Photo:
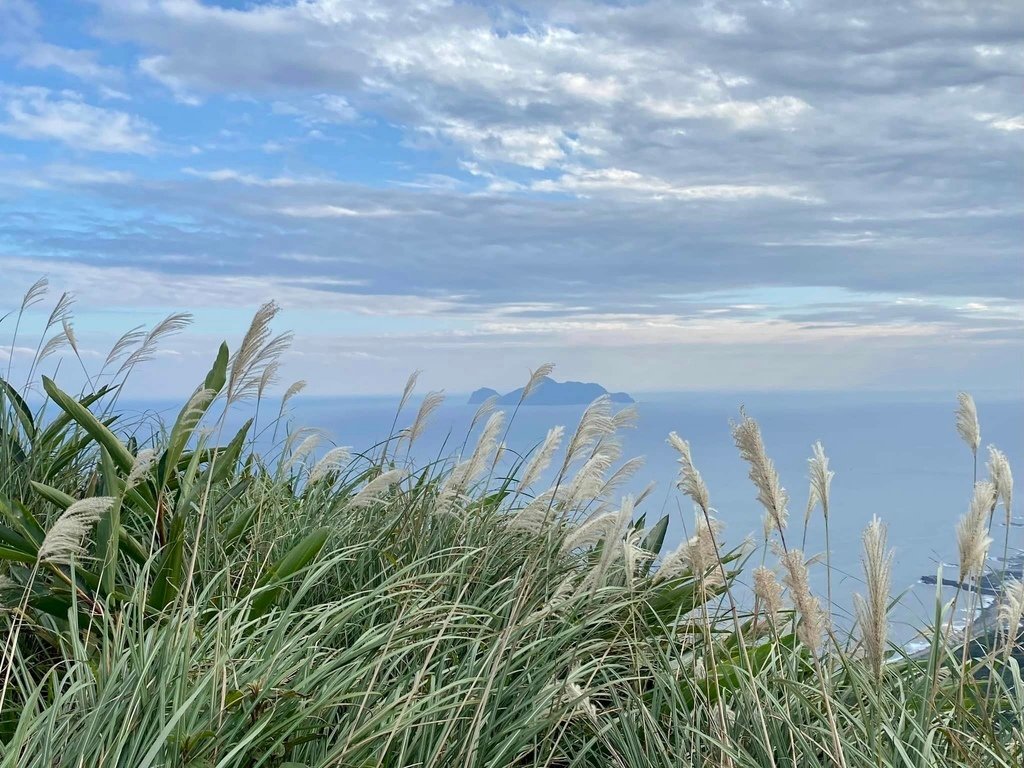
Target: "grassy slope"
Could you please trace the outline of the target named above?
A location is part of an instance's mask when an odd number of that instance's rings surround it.
[[[142,446],[128,436],[150,434],[151,426],[121,424],[109,396],[85,407],[50,383],[46,417],[30,413],[12,389],[0,398],[4,442],[0,443],[0,621],[4,626],[0,766],[771,766],[1019,766],[1023,688],[1005,641],[970,661],[936,639],[929,659],[895,659],[875,674],[856,641],[822,632],[797,582],[788,591],[802,611],[735,605],[728,587],[744,562],[740,552],[720,552],[713,525],[676,553],[660,553],[659,526],[629,500],[613,502],[618,454],[614,434],[621,423],[604,401],[595,405],[553,458],[563,468],[553,489],[526,487],[493,471],[503,423],[489,416],[480,443],[448,465],[405,466],[405,441],[390,440],[364,455],[315,468],[303,440],[293,440],[273,459],[253,455],[249,434],[221,435],[217,413],[247,407],[277,353],[264,311],[234,357],[224,351],[176,423]],[[77,498],[107,498],[99,518],[70,529],[67,509]],[[701,502],[692,472],[685,490]]]

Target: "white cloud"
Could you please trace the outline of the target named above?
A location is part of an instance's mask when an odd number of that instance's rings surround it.
[[[0,88],[0,104],[3,110],[0,133],[26,140],[55,140],[77,149],[99,152],[148,154],[155,151],[154,127],[141,118],[124,112],[97,107],[86,103],[79,94],[67,91],[55,92],[40,87]]]
[[[674,184],[656,177],[643,175],[634,171],[615,168],[592,170],[570,167],[569,172],[556,179],[543,180],[533,183],[533,189],[545,192],[569,192],[584,195],[605,193],[637,196],[655,199],[673,199],[687,201],[726,201],[771,198],[791,200],[802,202],[815,202],[815,198],[798,188],[789,186],[766,184],[732,184],[728,183],[685,185]]]

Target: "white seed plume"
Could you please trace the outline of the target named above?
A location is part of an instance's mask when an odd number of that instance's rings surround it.
[[[689,442],[680,438],[678,434],[674,431],[669,434],[668,441],[679,454],[678,462],[680,466],[677,488],[690,498],[704,513],[708,513],[710,506],[709,491],[700,473],[693,464]]]
[[[298,445],[290,454],[284,465],[284,470],[287,471],[296,465],[302,463],[306,457],[313,453],[323,440],[323,434],[317,430],[308,430],[304,429],[295,432],[289,438],[286,447],[286,452],[302,436],[302,441]]]
[[[635,505],[638,506],[650,496],[656,486],[656,482],[651,480],[637,496],[635,501]]]
[[[495,409],[499,400],[498,395],[492,395],[484,400],[480,405],[474,415],[470,423],[469,430],[471,431],[479,421],[489,416]]]
[[[439,505],[443,506],[464,492],[478,480],[491,463],[490,460],[498,448],[498,439],[504,423],[504,413],[499,411],[491,415],[486,423],[470,458],[456,465],[446,479],[439,496]]]
[[[48,278],[42,277],[37,280],[26,292],[23,297],[20,310],[23,312],[43,299],[48,289]]]
[[[192,315],[187,313],[173,313],[162,320],[143,336],[139,344],[125,359],[118,371],[119,373],[127,370],[138,364],[152,359],[160,342],[163,338],[180,332],[189,326],[192,320]]]
[[[606,498],[611,495],[620,487],[630,480],[643,466],[645,462],[644,457],[635,457],[624,462],[601,486],[596,497],[597,498]],[[640,502],[634,501],[635,504]]]
[[[256,395],[257,399],[262,399],[267,388],[278,380],[279,362],[275,360],[269,363],[264,369],[259,378],[259,382],[256,391]]]
[[[1013,477],[1010,464],[1005,454],[994,446],[988,446],[989,454],[988,469],[990,478],[995,487],[996,493],[1003,504],[1007,519],[1007,523],[1010,523],[1013,487]]]
[[[307,384],[306,380],[297,380],[290,385],[285,392],[282,398],[279,411],[282,415],[284,413],[290,400],[304,390]]]
[[[731,425],[734,441],[743,459],[750,466],[749,477],[758,491],[757,499],[766,510],[764,525],[766,538],[775,530],[784,532],[788,517],[788,497],[785,490],[781,485],[778,474],[771,459],[767,455],[758,423],[741,409],[741,421]]]
[[[554,363],[544,363],[531,373],[529,380],[523,390],[520,398],[520,402],[525,401],[535,390],[546,377],[549,376],[554,369]]]
[[[990,481],[981,481],[976,484],[969,509],[960,520],[957,527],[957,539],[961,580],[980,577],[984,569],[989,547],[992,541],[988,534],[987,522],[989,514],[995,503],[995,487]]]
[[[800,641],[816,654],[820,650],[822,635],[827,623],[827,616],[821,608],[819,599],[810,592],[807,568],[802,550],[792,549],[780,555],[780,561],[785,573],[783,581],[790,591],[790,597],[799,615],[799,623],[797,627],[797,635]]]
[[[600,586],[607,572],[614,562],[623,556],[625,544],[624,540],[626,529],[632,518],[634,507],[633,497],[627,496],[623,498],[621,506],[607,534],[600,558],[597,564],[587,577],[584,584],[595,590]]]
[[[415,388],[416,384],[421,373],[419,370],[415,370],[408,377],[398,408],[398,412],[401,412]]]
[[[635,405],[630,405],[620,409],[612,415],[612,431],[616,432],[621,429],[628,429],[635,428],[638,417],[638,411]]]
[[[859,594],[854,594],[854,608],[866,658],[874,673],[876,679],[880,679],[887,648],[888,628],[888,605],[890,593],[893,551],[886,552],[886,526],[874,516],[862,535],[863,549],[862,560],[867,590],[867,598]]]
[[[382,493],[403,480],[407,475],[407,471],[403,469],[393,469],[385,472],[366,484],[349,502],[349,506],[355,508],[369,506],[375,502]]]
[[[85,551],[84,541],[91,528],[116,500],[112,497],[89,497],[75,502],[66,509],[47,532],[38,551],[38,561],[59,564],[69,564],[73,558],[83,555]]]
[[[126,480],[126,489],[134,488],[148,477],[157,459],[157,452],[153,449],[145,449],[140,451],[134,459],[133,463]]]
[[[351,448],[339,446],[331,449],[325,453],[323,457],[315,464],[309,475],[309,483],[315,483],[330,473],[338,470],[345,466],[349,461],[351,457]]]
[[[404,436],[410,446],[415,442],[422,433],[431,415],[438,409],[445,399],[443,392],[435,391],[427,394],[422,402],[415,418],[412,424],[406,431]]]
[[[782,586],[778,581],[774,571],[764,566],[759,566],[753,570],[753,587],[755,595],[769,620],[774,626],[783,607],[783,591]]]
[[[695,533],[681,544],[664,559],[655,576],[655,581],[669,580],[689,571],[706,586],[711,587],[723,584],[718,546],[724,525],[716,519],[707,517],[703,511],[697,511],[695,518]]]
[[[817,500],[822,506],[823,515],[828,519],[830,506],[830,490],[831,482],[834,476],[834,472],[829,470],[829,460],[820,441],[812,446],[813,455],[808,461],[809,465],[810,483]]]
[[[560,550],[565,553],[581,548],[593,546],[610,534],[615,525],[619,514],[618,510],[594,515],[571,531],[565,538]]]
[[[41,362],[67,345],[69,341],[66,331],[63,329],[47,340],[40,351],[37,359]]]
[[[535,497],[532,501],[509,518],[508,526],[513,529],[524,530],[539,535],[544,529],[554,497],[554,489],[549,489]]]
[[[258,392],[265,373],[268,367],[274,367],[281,355],[291,343],[292,333],[286,333],[271,337],[270,323],[279,312],[279,306],[273,301],[264,304],[258,309],[238,349],[231,358],[226,390],[227,402],[233,403]]]
[[[77,341],[72,322],[69,318],[64,318],[62,321],[62,326],[68,342],[75,354],[78,355],[79,353]]]
[[[578,426],[568,443],[563,468],[567,468],[570,464],[586,453],[602,438],[609,436],[614,432],[614,422],[611,413],[611,402],[608,395],[602,395],[597,398],[585,409]]]
[[[1001,600],[998,610],[998,619],[1000,626],[1006,633],[1008,645],[1014,643],[1019,632],[1021,622],[1024,617],[1024,583],[1018,580],[1012,580],[1003,585]]]
[[[564,433],[564,426],[556,426],[549,430],[542,445],[534,454],[526,465],[520,478],[519,487],[527,488],[537,481],[537,480],[549,466],[554,455],[560,446]]]
[[[958,395],[958,408],[956,414],[956,428],[960,436],[971,449],[975,457],[980,446],[981,434],[977,411],[974,399],[969,393],[961,392]]]

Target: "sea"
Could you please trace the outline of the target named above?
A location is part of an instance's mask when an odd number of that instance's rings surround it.
[[[690,442],[693,460],[709,487],[712,505],[723,523],[725,547],[739,545],[750,535],[761,541],[763,511],[730,435],[730,421],[738,419],[741,405],[760,424],[766,447],[790,496],[789,546],[801,546],[809,482],[807,461],[815,441],[823,442],[833,472],[830,519],[833,613],[836,626],[851,626],[852,594],[862,590],[861,533],[876,514],[887,526],[889,546],[894,550],[892,638],[911,647],[919,641],[919,630],[934,623],[936,598],[949,601],[955,590],[921,584],[921,576],[957,578],[956,523],[969,506],[975,469],[972,454],[955,430],[956,393],[814,392],[703,392],[636,394],[637,426],[622,432],[623,458],[644,457],[644,466],[620,491],[637,494],[653,480],[657,486],[639,509],[650,524],[667,514],[671,520],[664,550],[674,547],[693,529],[693,504],[676,489],[677,455],[665,440],[671,430]],[[300,397],[290,402],[288,423],[273,430],[262,427],[260,440],[268,447],[301,426],[322,429],[330,444],[366,450],[412,421],[418,403],[414,398],[396,418],[397,397]],[[983,444],[978,459],[978,476],[984,478],[988,444],[1006,452],[1016,477],[1024,478],[1024,396],[977,398]],[[457,456],[465,443],[472,446],[479,429],[468,430],[478,406],[467,404],[468,395],[451,395],[435,413],[411,452],[417,464]],[[562,425],[571,433],[586,406],[525,405],[512,414],[507,437],[509,457],[535,449],[551,426]],[[1012,552],[1024,550],[1024,520],[1017,502],[1009,529],[1001,508],[994,517],[989,568],[999,569],[1007,529]],[[803,547],[808,557],[824,558],[826,534],[820,508],[810,518]],[[826,581],[824,565],[811,565],[812,586],[825,601]],[[171,406],[139,403],[132,407],[173,417]],[[263,421],[269,421],[277,409],[265,403]],[[751,554],[751,566],[761,562],[762,551]]]

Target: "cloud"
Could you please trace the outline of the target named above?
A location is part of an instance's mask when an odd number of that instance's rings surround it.
[[[895,14],[889,2],[723,0],[689,5],[669,0],[618,3],[554,0],[496,3],[302,0],[245,4],[192,0],[99,0],[87,10],[95,38],[74,39],[75,48],[48,49],[40,14],[21,10],[16,33],[36,44],[36,64],[18,68],[51,87],[8,87],[0,97],[0,132],[49,144],[0,154],[0,201],[6,215],[1,257],[25,265],[75,264],[69,283],[166,285],[197,307],[281,295],[313,308],[350,304],[370,313],[373,344],[339,339],[338,350],[371,353],[391,338],[396,353],[424,359],[430,349],[494,348],[555,350],[584,339],[577,363],[606,354],[621,363],[651,353],[667,371],[676,344],[742,377],[741,349],[764,364],[784,359],[778,380],[813,371],[810,338],[857,344],[860,367],[929,358],[937,370],[971,343],[1014,350],[1021,319],[1008,308],[1024,296],[1019,257],[1021,119],[1017,86],[1024,75],[1024,21],[1013,3],[984,0],[969,5],[910,0]],[[195,147],[188,169],[95,155],[69,163],[62,152],[153,153]],[[82,78],[113,78],[97,98],[131,97],[131,107],[68,93],[49,80],[74,68]],[[395,306],[424,307],[422,332],[396,331],[376,313]],[[144,303],[148,293],[131,290],[123,301]],[[115,60],[121,74],[101,70]]]
[[[0,102],[3,111],[0,120],[0,133],[24,140],[53,140],[77,149],[98,152],[148,154],[155,151],[155,128],[145,120],[124,112],[97,107],[86,103],[79,94],[66,91],[56,92],[40,87],[1,87]]]

